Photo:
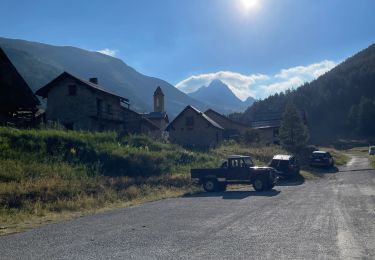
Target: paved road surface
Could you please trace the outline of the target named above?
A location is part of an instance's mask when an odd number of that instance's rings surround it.
[[[375,171],[368,169],[367,158],[353,157],[348,166],[340,169],[344,172],[330,173],[320,180],[275,187],[275,191],[260,193],[252,191],[233,191],[211,194],[203,193],[193,196],[174,199],[168,199],[139,206],[98,214],[56,224],[52,224],[23,233],[0,237],[0,259],[227,259],[375,259]]]

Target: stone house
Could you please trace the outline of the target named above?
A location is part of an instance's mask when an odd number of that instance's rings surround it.
[[[251,122],[251,127],[254,129],[258,130],[260,143],[267,145],[276,144],[280,144],[279,135],[279,129],[281,124],[281,120],[279,119],[275,119],[271,120],[255,121]]]
[[[97,78],[92,78],[88,81],[80,78],[64,71],[63,73],[43,87],[38,90],[36,94],[47,99],[47,105],[45,117],[47,122],[52,121],[60,123],[70,130],[83,130],[104,131],[109,130],[122,131],[125,120],[123,109],[125,107],[129,107],[129,100],[125,98],[110,92],[101,87],[98,83]]]
[[[0,47],[0,124],[13,124],[17,126],[30,126],[34,124],[36,120],[36,116],[40,102],[24,79],[22,77],[12,63],[3,50]]]
[[[223,127],[206,115],[197,109],[189,105],[168,125],[166,129],[169,133],[169,139],[172,143],[176,143],[186,147],[193,148],[207,148],[217,146],[223,139]]]
[[[130,109],[129,100],[126,98],[110,92],[106,90],[98,84],[98,78],[91,78],[89,81],[82,79],[67,72],[63,73],[36,92],[37,95],[47,99],[47,107],[44,119],[48,122],[60,122],[66,129],[75,130],[104,131],[115,131],[124,133],[141,134],[148,134],[157,137],[161,137],[161,131],[159,126],[155,122],[140,114]]]
[[[217,123],[224,128],[223,137],[225,139],[235,139],[240,137],[238,136],[244,135],[247,130],[251,129],[251,127],[242,123],[237,122],[211,109],[208,109],[204,114],[206,115]]]
[[[130,134],[138,134],[140,133],[148,135],[155,137],[160,138],[160,128],[153,122],[145,117],[141,114],[134,111],[128,108],[124,108],[123,107],[126,124],[124,126],[124,132]]]

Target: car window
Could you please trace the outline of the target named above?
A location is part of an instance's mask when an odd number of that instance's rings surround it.
[[[279,160],[272,160],[270,164],[271,167],[277,167],[279,162]]]
[[[250,159],[252,158],[244,158],[243,161],[244,162],[246,166],[248,166],[252,167],[254,164],[252,160]]]
[[[280,160],[279,166],[282,167],[287,167],[289,165],[289,161],[287,160],[282,160],[281,162]]]

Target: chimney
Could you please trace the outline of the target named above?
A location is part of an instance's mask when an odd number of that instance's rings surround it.
[[[89,81],[94,84],[98,84],[98,78],[94,77],[96,78],[90,78]]]

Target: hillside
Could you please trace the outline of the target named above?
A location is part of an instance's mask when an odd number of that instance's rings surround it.
[[[213,80],[207,87],[203,86],[194,92],[187,94],[195,99],[206,103],[213,107],[217,106],[217,104],[220,104],[221,109],[226,111],[227,113],[243,111],[245,110],[254,103],[255,99],[251,97],[244,101],[242,101],[237,97],[234,94],[226,84],[219,80]]]
[[[152,111],[152,95],[157,86],[161,86],[165,95],[166,103],[166,108],[171,118],[178,114],[188,104],[195,106],[203,110],[209,107],[202,102],[197,101],[180,91],[166,81],[156,78],[143,75],[132,68],[119,59],[96,52],[89,51],[73,47],[61,46],[55,46],[29,41],[0,38],[0,46],[6,53],[20,73],[29,84],[34,92],[65,70],[80,77],[87,79],[91,77],[97,77],[100,84],[115,93],[126,97],[130,99],[132,108],[140,112]]]
[[[351,57],[330,71],[326,73],[310,83],[305,84],[299,88],[295,90],[271,96],[261,101],[256,102],[240,116],[240,120],[246,123],[263,114],[280,114],[284,111],[285,105],[288,100],[293,100],[300,110],[305,112],[310,130],[311,138],[313,141],[338,139],[340,137],[375,137],[375,88],[374,84],[375,80],[375,44],[374,44]]]

